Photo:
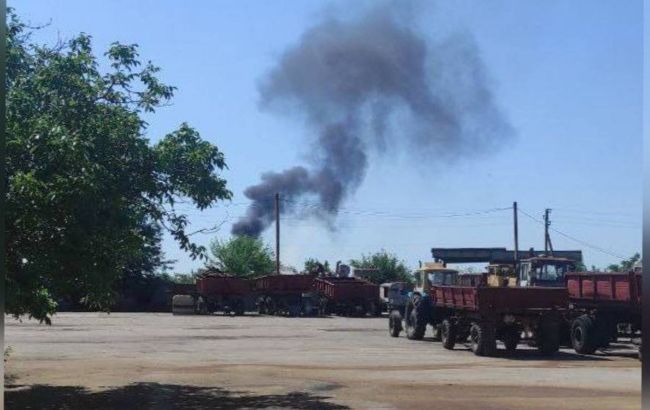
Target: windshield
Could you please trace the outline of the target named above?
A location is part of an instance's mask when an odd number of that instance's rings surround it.
[[[436,272],[434,273],[429,273],[428,278],[429,282],[433,285],[454,285],[455,273],[450,273]]]
[[[565,273],[569,271],[569,265],[563,264],[546,264],[544,265],[535,267],[532,272],[531,277],[532,277],[539,281],[563,281]]]

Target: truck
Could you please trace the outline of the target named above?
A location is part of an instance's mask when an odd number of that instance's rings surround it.
[[[275,275],[268,275],[255,279],[253,288],[256,296],[256,303],[259,314],[295,316],[309,316],[318,314],[319,299],[314,287],[314,281],[317,275],[313,274],[303,274],[281,275],[273,274]]]
[[[219,312],[226,314],[243,315],[245,311],[250,310],[254,307],[254,301],[252,295],[251,282],[245,279],[219,272],[207,272],[197,278],[194,287],[184,287],[183,293],[174,295],[172,299],[172,313],[177,314],[208,314]]]
[[[571,345],[578,354],[593,354],[596,350],[608,347],[610,343],[620,337],[640,338],[641,326],[641,287],[642,273],[638,270],[626,272],[572,272],[566,274],[566,286],[569,295],[570,309],[567,321],[570,332]]]
[[[403,312],[394,309],[389,316],[389,332],[391,336],[398,337],[401,331],[405,329],[407,338],[415,340],[423,339],[428,324],[434,328],[434,340],[440,340],[444,348],[452,350],[456,344],[468,342],[473,353],[480,356],[491,356],[496,354],[496,340],[501,340],[508,352],[515,351],[523,336],[544,355],[549,355],[558,351],[560,346],[559,331],[564,313],[568,304],[568,295],[563,287],[520,287],[508,281],[508,286],[491,286],[487,284],[480,284],[476,286],[464,286],[459,284],[458,272],[452,269],[448,269],[444,263],[435,262],[426,264],[418,270],[417,283]]]

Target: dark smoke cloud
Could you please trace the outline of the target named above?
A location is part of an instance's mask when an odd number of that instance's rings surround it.
[[[429,153],[442,160],[481,152],[499,145],[512,134],[511,127],[496,107],[477,47],[469,35],[457,35],[435,44],[427,44],[424,38],[388,8],[379,8],[354,21],[328,18],[304,33],[297,45],[287,49],[260,85],[260,108],[284,111],[298,115],[306,120],[314,155],[307,167],[297,166],[279,173],[271,172],[263,174],[260,183],[246,189],[244,194],[253,201],[246,214],[232,227],[232,233],[257,236],[273,222],[273,195],[278,191],[284,200],[282,212],[294,212],[294,202],[302,198],[313,197],[319,202],[318,216],[335,216],[345,197],[357,189],[364,178],[368,162],[368,153],[371,148],[380,154],[388,152],[387,146],[403,146],[419,154]],[[399,124],[390,125],[399,113]]]

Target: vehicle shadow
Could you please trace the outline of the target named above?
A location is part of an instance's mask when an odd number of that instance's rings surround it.
[[[6,386],[5,401],[7,408],[16,409],[34,408],[49,410],[59,409],[74,410],[96,409],[100,410],[119,409],[127,410],[154,409],[160,410],[187,409],[195,410],[248,408],[252,409],[267,408],[297,408],[311,410],[323,409],[328,410],[349,409],[347,407],[324,401],[328,397],[311,395],[307,393],[297,392],[281,395],[255,395],[239,392],[233,392],[219,388],[153,383],[135,383],[129,385],[98,392],[92,392],[80,386],[53,386],[49,385],[17,386]]]

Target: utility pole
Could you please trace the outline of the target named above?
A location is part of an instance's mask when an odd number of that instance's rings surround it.
[[[552,257],[553,253],[553,250],[551,241],[549,233],[550,221],[549,217],[551,210],[551,209],[546,208],[548,209],[545,209],[544,219],[545,233],[545,255],[548,255],[548,253],[550,249],[550,254]]]
[[[517,272],[518,263],[519,259],[518,250],[518,217],[517,204],[516,200],[513,204],[514,229],[514,254],[515,268],[515,272]]]
[[[280,210],[279,197],[279,193],[275,193],[275,212],[276,238],[276,274],[280,275],[280,222]]]

